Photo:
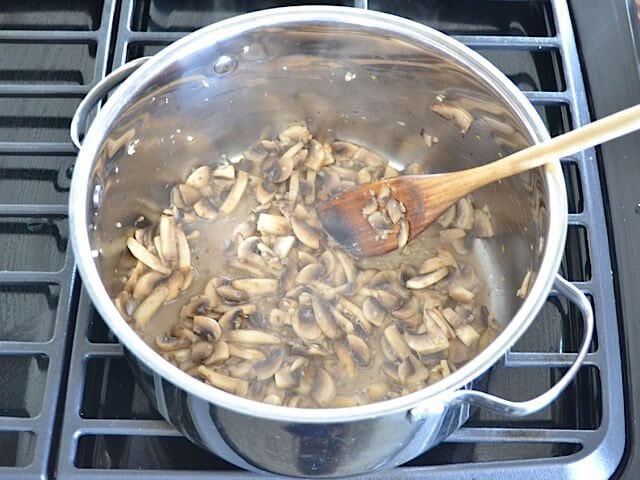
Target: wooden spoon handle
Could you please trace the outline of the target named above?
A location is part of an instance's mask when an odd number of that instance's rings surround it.
[[[540,144],[534,145],[510,155],[503,159],[462,172],[460,179],[468,193],[469,192],[500,179],[508,177],[540,166],[564,156],[569,155],[640,129],[640,105],[636,105],[598,120],[574,130],[557,136],[550,140]]]

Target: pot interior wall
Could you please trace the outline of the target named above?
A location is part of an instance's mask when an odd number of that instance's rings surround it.
[[[271,136],[290,122],[306,122],[319,140],[347,139],[368,147],[388,157],[396,168],[418,161],[430,172],[452,171],[491,161],[529,144],[531,139],[511,108],[490,85],[434,47],[417,46],[404,38],[382,35],[372,27],[307,23],[288,25],[284,28],[253,29],[227,38],[214,38],[194,44],[192,53],[127,87],[132,99],[120,112],[119,120],[107,130],[89,191],[101,190],[103,198],[88,220],[93,227],[93,246],[100,251],[99,266],[108,289],[115,288],[114,266],[124,245],[124,233],[141,214],[152,219],[169,201],[169,189],[196,165],[233,159],[257,139]],[[474,194],[477,204],[488,204],[493,214],[496,237],[474,241],[472,253],[489,288],[489,303],[499,321],[505,322],[513,316],[521,302],[514,294],[528,270],[537,271],[547,228],[545,183],[542,175],[536,171],[486,187]],[[475,119],[469,131],[463,135],[459,126],[436,115],[429,107],[439,101],[466,109]],[[421,135],[422,129],[440,140],[429,149]]]

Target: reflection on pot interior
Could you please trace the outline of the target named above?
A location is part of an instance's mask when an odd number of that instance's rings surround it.
[[[445,377],[482,351],[495,337],[500,327],[487,307],[486,283],[478,276],[470,254],[471,242],[494,235],[488,206],[475,204],[471,195],[463,198],[417,239],[406,244],[408,224],[404,219],[404,206],[393,200],[393,190],[371,198],[364,212],[381,235],[397,235],[400,248],[384,257],[353,259],[323,232],[315,213],[315,204],[355,185],[402,174],[425,173],[417,162],[398,172],[381,156],[362,146],[339,140],[322,143],[302,124],[293,124],[282,130],[276,138],[259,140],[239,158],[199,166],[174,185],[167,195],[166,208],[153,219],[139,217],[131,229],[116,272],[122,286],[114,301],[124,318],[167,360],[193,376],[228,392],[271,404],[305,408],[356,406],[409,394]]]

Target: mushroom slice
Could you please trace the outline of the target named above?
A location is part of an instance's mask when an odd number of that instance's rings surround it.
[[[369,348],[364,340],[360,337],[356,335],[352,334],[348,334],[346,337],[349,346],[353,354],[355,359],[359,365],[364,366],[368,366],[371,360],[371,356]]]
[[[377,211],[378,207],[377,200],[376,202],[375,198],[371,197],[367,201],[362,209],[362,212],[363,216],[368,217]]]
[[[193,204],[193,209],[196,214],[203,219],[211,221],[217,219],[218,213],[215,208],[211,201],[208,197],[204,197]]]
[[[353,285],[355,283],[357,276],[357,269],[355,264],[352,258],[344,251],[340,249],[335,250],[335,254],[346,276],[348,283]]]
[[[198,295],[191,298],[187,304],[183,306],[180,312],[180,316],[183,318],[191,318],[197,315],[206,315],[214,305],[211,299],[207,296],[202,295]]]
[[[191,350],[191,360],[196,364],[202,363],[204,359],[208,358],[212,353],[214,349],[214,345],[213,345],[207,341],[202,341],[196,343],[192,345]]]
[[[148,250],[139,242],[134,237],[128,237],[126,241],[126,245],[133,256],[151,269],[168,276],[171,272],[169,268],[163,265],[159,258]]]
[[[285,352],[283,348],[276,348],[268,354],[266,358],[257,362],[253,366],[258,380],[265,380],[273,376],[280,368],[283,362],[285,356]]]
[[[394,363],[390,362],[384,362],[381,367],[381,371],[383,375],[384,375],[392,381],[397,383],[401,382],[398,374],[398,365]]]
[[[442,268],[431,273],[414,277],[408,280],[406,284],[407,288],[414,289],[423,289],[433,285],[445,278],[449,273],[448,268]]]
[[[223,341],[218,341],[215,345],[213,351],[208,358],[203,360],[204,365],[210,365],[222,363],[230,357],[229,348],[227,343]]]
[[[256,198],[261,205],[265,205],[273,200],[277,192],[277,186],[269,180],[264,179],[256,186]]]
[[[372,384],[371,384],[364,387],[363,390],[366,395],[369,402],[374,402],[382,399],[389,389],[389,385],[384,382],[377,382]]]
[[[314,341],[318,339],[322,336],[322,331],[317,323],[311,306],[307,305],[302,305],[292,319],[291,325],[296,335],[304,340],[310,341]]]
[[[202,166],[195,169],[187,178],[185,183],[189,185],[198,189],[203,188],[208,185],[211,171],[210,167],[206,166]]]
[[[320,246],[320,234],[313,228],[303,221],[294,216],[290,217],[291,224],[294,234],[301,243],[313,249],[318,249]]]
[[[412,354],[403,360],[398,369],[398,374],[400,381],[404,384],[414,384],[426,381],[429,377],[429,370],[416,358]]]
[[[474,209],[474,227],[476,236],[480,238],[486,238],[493,237],[495,233],[492,222],[490,213],[488,208],[486,205],[481,209]]]
[[[450,285],[448,291],[450,297],[458,302],[463,303],[469,303],[473,301],[474,297],[474,293],[461,286],[454,285]]]
[[[336,395],[336,396],[330,406],[334,408],[346,408],[351,407],[358,406],[358,400],[352,397],[341,395]]]
[[[232,281],[231,285],[234,289],[244,291],[249,294],[258,295],[271,295],[277,293],[278,289],[278,279],[254,278],[249,279],[237,279]]]
[[[206,381],[212,385],[223,390],[238,395],[243,396],[247,395],[249,384],[247,381],[231,377],[217,372],[205,366],[201,365],[197,369],[198,374]]]
[[[427,333],[421,334],[413,334],[405,333],[404,338],[406,342],[413,350],[422,355],[427,355],[439,352],[449,348],[449,342],[446,337],[442,334]]]
[[[356,366],[352,356],[345,346],[339,342],[335,342],[333,348],[333,349],[340,364],[343,370],[343,372],[348,378],[352,379],[356,377]]]
[[[261,361],[265,358],[265,354],[259,350],[241,346],[230,343],[228,344],[229,354],[231,357],[235,357],[253,362]],[[244,374],[240,374],[242,375],[237,376],[244,376]]]
[[[391,312],[394,317],[401,320],[408,320],[415,316],[417,316],[419,312],[420,306],[418,299],[414,296],[411,296],[401,307],[396,309]]]
[[[393,178],[399,176],[398,171],[389,165],[388,164],[385,168],[384,175],[383,173],[383,178]]]
[[[468,325],[464,325],[454,328],[457,337],[465,346],[470,347],[472,346],[479,340],[480,336],[472,326]]]
[[[175,234],[177,243],[178,265],[179,270],[184,273],[188,273],[191,269],[191,253],[189,245],[185,234],[182,228],[176,226],[175,230]]]
[[[336,266],[336,260],[334,254],[330,250],[326,250],[320,255],[319,260],[320,264],[324,267],[325,272],[327,276],[331,276],[333,273]]]
[[[172,202],[175,206],[179,208],[183,208],[186,206],[191,206],[201,198],[202,194],[199,189],[191,185],[187,184],[181,184],[174,188],[171,196]]]
[[[169,293],[164,303],[168,303],[176,299],[183,290],[183,286],[185,279],[184,275],[180,271],[176,270],[170,276],[166,283],[169,290]]]
[[[372,180],[371,174],[368,169],[363,167],[363,168],[358,171],[356,179],[356,183],[358,184],[362,184],[371,182]]]
[[[439,218],[437,222],[440,226],[446,229],[451,225],[454,220],[456,216],[456,205],[454,204],[445,211]]]
[[[431,110],[446,120],[453,120],[456,125],[462,134],[466,134],[470,128],[473,122],[473,117],[468,111],[460,107],[457,107],[443,103],[437,103],[431,106]]]
[[[457,312],[450,308],[446,308],[441,312],[447,321],[454,329],[464,324],[465,322],[461,315]]]
[[[334,306],[330,306],[330,310],[334,317],[338,326],[346,333],[351,333],[355,330],[352,322],[335,308]]]
[[[247,186],[249,177],[246,171],[239,171],[236,180],[219,210],[221,214],[228,215],[234,211],[241,199]]]
[[[261,140],[261,141],[252,146],[251,148],[243,153],[244,158],[257,163],[263,161],[270,153],[272,154],[277,153],[279,149],[278,145],[274,142],[269,140]]]
[[[467,197],[463,197],[458,201],[456,205],[456,209],[457,215],[454,223],[454,227],[460,228],[464,230],[469,230],[473,228],[474,220],[474,210],[473,206]]]
[[[242,309],[238,306],[239,307],[234,307],[225,312],[218,320],[218,323],[224,332],[236,328],[238,323],[239,316],[243,313]]]
[[[370,334],[373,328],[372,324],[366,319],[361,309],[357,305],[343,297],[338,300],[338,304],[341,308],[344,313],[349,317],[355,320],[360,327],[368,334]]]
[[[141,300],[149,296],[154,289],[165,277],[165,276],[155,271],[150,271],[140,277],[138,281],[135,285],[132,295],[135,300]]]
[[[338,327],[335,319],[330,310],[328,302],[319,298],[313,297],[311,301],[316,322],[324,334],[329,338],[336,338],[338,331]]]
[[[442,247],[438,249],[438,256],[430,258],[426,260],[420,265],[419,270],[419,274],[427,274],[443,268],[456,265],[455,259],[453,255],[449,249]]]
[[[311,397],[322,407],[327,406],[333,401],[336,395],[336,386],[333,379],[326,370],[321,368],[317,370],[315,380],[313,383],[310,393]]]
[[[229,342],[257,345],[277,345],[281,343],[280,338],[275,335],[259,330],[250,330],[232,330],[226,333],[225,339]]]
[[[288,146],[300,142],[306,144],[311,140],[312,136],[306,125],[294,124],[287,127],[279,133],[278,137],[281,143]]]
[[[386,290],[377,290],[377,297],[382,305],[389,310],[394,310],[400,308],[402,305],[402,299],[398,296]]]
[[[167,334],[163,334],[156,337],[155,342],[156,347],[162,352],[169,352],[187,348],[192,344],[187,338],[181,337],[175,337]]]
[[[286,235],[290,230],[287,220],[283,216],[264,213],[262,213],[258,216],[257,227],[258,231],[264,234],[271,234],[281,236]]]
[[[405,220],[401,220],[399,224],[399,230],[397,236],[398,249],[402,249],[407,243],[409,239],[409,223]]]
[[[274,242],[273,249],[277,256],[282,259],[286,258],[289,254],[295,243],[296,239],[294,236],[278,236]]]
[[[294,157],[300,152],[302,151],[304,145],[302,142],[298,142],[287,150],[276,163],[277,167],[271,170],[267,176],[274,183],[278,184],[284,182],[289,179],[295,166],[295,161]]]
[[[313,263],[304,266],[298,273],[295,280],[297,284],[308,285],[312,283],[320,280],[324,277],[325,273],[324,267],[318,263]]]
[[[229,164],[223,165],[216,168],[211,174],[215,178],[219,178],[232,180],[235,179],[235,170],[234,165]]]
[[[319,172],[324,164],[326,155],[324,147],[315,139],[311,139],[309,145],[309,153],[305,162],[305,167],[314,171]]]
[[[202,315],[197,315],[193,317],[193,332],[201,336],[206,337],[211,340],[216,340],[220,338],[222,334],[222,330],[220,326],[216,320],[210,317]]]
[[[459,240],[463,239],[466,235],[466,233],[463,229],[459,228],[450,228],[440,231],[439,237],[441,241],[446,243],[450,243]]]
[[[404,212],[402,207],[402,203],[392,197],[386,204],[385,208],[387,213],[393,224],[397,224],[404,216]]]
[[[222,285],[216,288],[217,293],[220,297],[229,302],[233,302],[237,303],[242,302],[248,300],[249,296],[247,292],[243,290],[239,290],[230,285]]]
[[[391,325],[384,329],[384,337],[398,358],[403,359],[410,355],[411,355],[411,350],[405,341],[395,325]]]
[[[140,329],[144,329],[149,321],[162,305],[169,294],[169,289],[164,285],[159,285],[143,300],[133,313],[133,317],[136,322],[136,326]]]
[[[368,296],[363,303],[362,308],[363,313],[366,319],[373,324],[379,327],[383,324],[387,314],[385,307],[375,298]]]
[[[253,371],[253,365],[252,360],[247,360],[225,366],[228,372],[232,377],[246,379],[252,378],[254,376]]]
[[[177,264],[178,256],[175,219],[172,215],[163,213],[160,217],[159,226],[159,230],[161,250],[160,250],[162,258],[171,265]]]
[[[332,151],[334,156],[336,160],[342,162],[352,160],[355,155],[361,147],[352,143],[345,141],[338,140],[333,142],[332,147]]]

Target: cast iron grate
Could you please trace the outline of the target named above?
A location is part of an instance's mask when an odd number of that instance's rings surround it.
[[[391,478],[421,478],[426,474],[445,479],[496,478],[562,478],[588,471],[595,479],[610,476],[620,460],[624,447],[622,387],[611,269],[600,185],[593,149],[563,161],[570,197],[570,232],[561,272],[590,296],[595,308],[597,337],[577,380],[553,406],[529,418],[511,420],[480,410],[467,425],[441,445],[404,466],[380,475]],[[96,478],[136,476],[140,478],[209,478],[213,475],[237,478],[252,476],[189,444],[153,410],[135,382],[118,346],[82,291],[78,306],[56,471],[59,478]],[[472,0],[412,2],[408,1],[354,0],[356,7],[387,11],[416,20],[452,34],[493,61],[519,86],[538,109],[553,135],[590,121],[568,6],[565,0],[522,2],[505,0],[484,2],[480,12]],[[552,294],[535,324],[491,375],[489,391],[522,400],[546,389],[573,360],[580,333],[578,313],[562,299]],[[292,3],[219,0],[209,4],[194,0],[124,0],[121,5],[114,46],[113,68],[134,57],[151,54],[195,28],[242,12]],[[27,209],[29,215],[43,213],[44,205]],[[9,211],[14,217],[24,206],[10,206]],[[22,436],[20,445],[32,445],[30,436]],[[16,278],[32,278],[21,272]]]

